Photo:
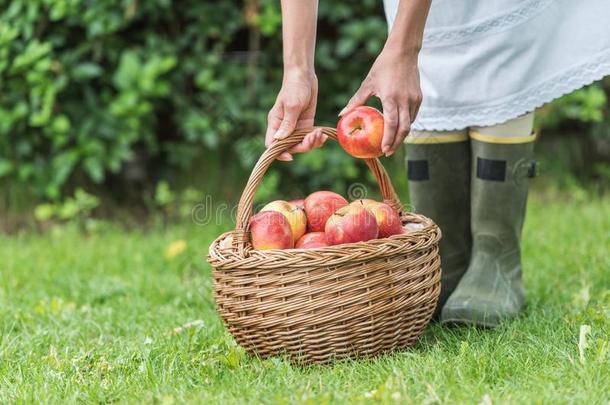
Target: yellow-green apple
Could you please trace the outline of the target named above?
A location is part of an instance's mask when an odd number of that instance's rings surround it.
[[[303,235],[295,244],[295,248],[307,249],[312,248],[325,247],[330,245],[326,241],[324,232],[311,232]]]
[[[250,222],[251,236],[251,241],[254,248],[258,250],[277,249],[291,249],[294,245],[294,241],[291,228],[287,218],[281,213],[274,211],[260,212],[252,217]]]
[[[379,229],[375,218],[371,212],[362,206],[354,205],[349,205],[336,211],[328,220],[325,227],[325,231],[326,241],[331,245],[364,241],[377,238],[379,233]]]
[[[304,208],[306,214],[308,227],[308,232],[323,232],[328,219],[334,212],[343,207],[348,205],[348,201],[339,194],[329,191],[318,191],[311,194],[305,199]]]
[[[359,202],[374,215],[379,228],[379,237],[382,238],[388,237],[393,235],[403,233],[402,224],[399,214],[391,207],[387,204],[372,200],[366,199],[354,201],[355,204]]]
[[[288,201],[288,202],[293,204],[299,208],[304,209],[304,199],[294,199],[296,200],[292,200]]]
[[[337,138],[340,144],[346,152],[355,157],[360,158],[372,158],[382,156],[382,148],[381,150],[383,134],[384,122],[382,113],[373,107],[365,106],[361,106],[355,108],[346,114],[342,116],[337,125]]]
[[[290,224],[294,241],[298,240],[306,231],[307,220],[304,210],[289,202],[281,200],[277,200],[267,204],[260,212],[271,211],[275,211],[284,215]]]

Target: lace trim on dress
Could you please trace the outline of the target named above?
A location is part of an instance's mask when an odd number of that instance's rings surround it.
[[[441,108],[422,108],[412,126],[413,130],[439,131],[463,129],[472,126],[489,126],[502,123],[532,111],[546,103],[601,79],[605,76],[610,75],[610,50],[607,50],[582,63],[560,73],[534,86],[509,96],[504,97],[493,105],[484,105]]]
[[[506,13],[467,25],[454,27],[433,28],[424,32],[423,47],[428,48],[448,45],[467,41],[483,35],[487,35],[508,29],[529,20],[556,0],[530,0],[530,1]]]

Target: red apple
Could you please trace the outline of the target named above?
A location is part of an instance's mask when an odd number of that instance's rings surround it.
[[[296,243],[295,248],[305,249],[312,248],[324,247],[329,246],[326,240],[324,232],[310,232],[302,236]]]
[[[325,233],[327,242],[331,245],[364,241],[377,238],[379,233],[379,229],[375,218],[366,208],[356,205],[350,205],[337,210],[328,220],[325,227]]]
[[[307,221],[304,210],[289,202],[281,200],[276,200],[266,205],[260,212],[269,211],[275,211],[284,215],[290,224],[293,235],[293,240],[296,241],[305,233]]]
[[[355,108],[340,118],[337,127],[337,138],[340,144],[346,152],[355,157],[360,158],[372,158],[381,156],[383,154],[381,149],[383,134],[384,122],[382,113],[373,107],[363,106]]]
[[[397,211],[396,211],[387,204],[375,201],[364,203],[364,207],[370,211],[374,215],[379,228],[379,237],[383,238],[402,233],[403,232],[401,219]]]
[[[297,199],[288,201],[290,203],[294,205],[299,208],[304,209],[304,199]]]
[[[366,207],[366,206],[370,204],[376,203],[378,202],[372,199],[368,199],[364,198],[366,199],[361,199],[355,200],[350,203],[350,205],[361,205]]]
[[[252,217],[250,222],[251,234],[251,239],[253,247],[258,250],[277,249],[289,249],[294,247],[294,241],[292,231],[287,218],[281,213],[274,211],[260,212]]]
[[[338,194],[330,191],[318,191],[309,195],[305,200],[304,207],[307,219],[308,228],[308,232],[323,232],[328,218],[338,209],[348,205],[347,200]]]

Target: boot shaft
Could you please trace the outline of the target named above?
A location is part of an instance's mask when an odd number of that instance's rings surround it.
[[[423,138],[429,141],[425,143],[406,143],[406,161],[409,183],[410,201],[412,210],[432,218],[441,228],[444,232],[440,244],[442,250],[449,251],[446,253],[460,252],[469,250],[471,237],[470,232],[470,173],[471,169],[470,156],[470,143],[466,135],[464,138],[451,142],[434,142],[429,138]]]
[[[466,133],[453,135],[448,142],[447,136],[438,138],[432,137],[420,138],[417,143],[408,138],[406,148],[406,162],[408,174],[410,199],[413,210],[433,219],[442,230],[443,236],[439,244],[442,271],[441,294],[437,310],[439,311],[468,266],[472,245],[470,227],[470,143]]]
[[[535,162],[533,158],[533,150],[535,135],[516,138],[503,138],[489,137],[475,133],[471,133],[472,166],[471,170],[471,228],[475,242],[480,235],[495,235],[505,246],[518,246],[520,240],[526,208],[529,178],[535,174]]]

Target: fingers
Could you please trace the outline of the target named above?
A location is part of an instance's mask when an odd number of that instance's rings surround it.
[[[278,130],[282,122],[280,111],[279,112],[280,108],[275,104],[269,112],[267,119],[267,128],[265,136],[265,146],[268,147],[274,142],[273,136]]]
[[[278,139],[283,139],[290,135],[294,130],[296,126],[300,116],[302,108],[297,105],[289,104],[283,104],[283,114],[281,123],[277,132],[273,135],[273,139],[280,140]]]
[[[407,135],[409,134],[411,121],[408,106],[402,106],[399,111],[399,120],[398,129],[393,143],[389,155],[392,155],[401,145]]]
[[[382,141],[382,152],[387,156],[389,156],[393,146],[398,128],[399,122],[398,109],[396,105],[393,101],[385,100],[387,101],[382,100],[384,121],[384,129]]]
[[[307,152],[315,148],[322,146],[327,139],[327,136],[323,134],[321,128],[316,128],[311,132],[304,137],[303,141],[293,147],[289,151],[292,153],[302,153]]]
[[[284,152],[278,156],[277,159],[277,160],[284,161],[291,161],[293,160],[293,156],[288,152]]]
[[[281,115],[280,113],[281,107],[275,105],[270,111],[268,115],[267,126],[265,137],[265,145],[268,149],[275,140],[273,137],[279,129],[282,123]],[[288,152],[284,152],[276,159],[283,161],[292,161],[293,159],[292,155]]]
[[[391,156],[400,146],[410,131],[411,125],[415,118],[422,100],[421,92],[414,92],[410,95],[406,96],[393,96],[382,100],[384,119],[384,134],[382,142],[382,152],[387,156]]]
[[[347,105],[339,114],[340,117],[355,108],[364,104],[372,94],[372,92],[367,85],[363,83],[359,89],[349,101]]]
[[[412,123],[416,118],[423,98],[422,97],[421,91],[420,91],[413,95],[412,99],[409,100],[409,106],[410,122]]]
[[[277,140],[285,138],[282,131],[287,131],[288,136],[292,133],[296,127],[312,126],[313,119],[300,120],[296,121],[293,129],[292,124],[292,116],[285,117],[281,120],[276,114],[277,109],[272,109],[269,114],[268,119],[268,126],[265,138],[265,144],[267,148]],[[303,153],[322,146],[327,139],[327,136],[323,134],[321,128],[316,128],[304,137],[303,141],[286,152],[284,152],[278,156],[277,160],[286,161],[293,161],[292,153]],[[278,134],[284,137],[279,139]]]

